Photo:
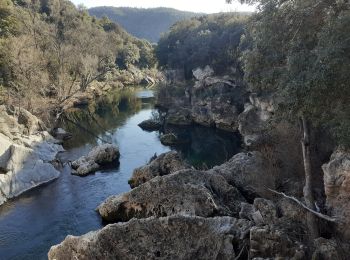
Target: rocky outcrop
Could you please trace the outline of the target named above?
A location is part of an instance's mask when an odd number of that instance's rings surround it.
[[[244,143],[248,146],[259,143],[263,135],[268,128],[268,123],[272,116],[275,110],[274,105],[274,100],[272,95],[259,96],[255,94],[251,94],[249,98],[250,102],[245,104],[244,111],[240,114],[238,118],[239,130],[244,139]]]
[[[161,176],[170,174],[183,169],[189,168],[190,166],[186,164],[177,152],[173,151],[166,153],[162,154],[155,158],[148,164],[142,167],[135,169],[129,182],[132,189],[152,179],[157,176]]]
[[[264,226],[262,227],[256,226],[250,229],[250,251],[249,249],[251,259],[291,259],[300,260],[305,259],[305,249],[303,245],[299,243],[292,240],[288,235],[281,231],[271,226]]]
[[[156,131],[160,129],[161,127],[161,123],[158,121],[151,119],[149,119],[144,121],[137,125],[142,129],[148,131]]]
[[[238,216],[240,209],[240,202],[244,202],[245,200],[236,188],[228,184],[225,179],[221,176],[189,169],[180,171],[170,175],[156,177],[136,188],[126,193],[108,198],[107,200],[98,207],[98,211],[104,220],[111,222],[127,221],[133,218],[145,218],[153,216],[159,217],[180,214],[207,217],[224,215],[231,216]]]
[[[177,135],[173,133],[168,133],[166,134],[162,134],[164,135],[160,136],[160,142],[164,145],[169,146],[179,144],[187,143],[189,141],[185,139],[182,139]]]
[[[166,123],[169,124],[174,125],[187,126],[192,124],[193,122],[192,116],[191,114],[191,110],[187,108],[181,107],[177,107],[175,108],[170,108],[167,113],[166,116]]]
[[[19,110],[15,108],[11,107],[0,106],[0,205],[9,199],[17,196],[28,190],[40,185],[46,183],[59,177],[59,171],[52,165],[56,160],[57,153],[64,150],[61,146],[56,144],[57,142],[48,132],[44,131],[45,127],[43,123],[37,118],[24,109]]]
[[[324,184],[326,197],[326,205],[328,209],[330,215],[336,216],[338,220],[336,226],[336,228],[340,235],[345,239],[350,239],[350,153],[343,151],[340,149],[333,153],[330,159],[329,163],[323,165],[324,177]]]
[[[157,218],[151,218],[140,220],[134,219],[126,223],[120,223],[107,226],[99,231],[89,233],[80,237],[69,236],[60,244],[51,248],[48,256],[49,260],[90,259],[196,259],[233,259],[240,254],[244,240],[249,231],[250,225],[249,221],[226,217],[206,218],[186,216],[174,216],[155,219]]]
[[[271,192],[268,191],[268,188],[274,188],[275,183],[274,180],[275,177],[269,169],[268,162],[260,152],[254,151],[255,152],[240,153],[235,155],[227,162],[219,166],[214,167],[211,171],[215,174],[218,174],[224,177],[227,181],[229,183],[240,189],[246,196],[250,198],[261,197],[265,197],[269,198],[271,196]]]
[[[198,68],[192,72],[196,80],[193,87],[184,86],[171,95],[166,98],[168,104],[162,104],[163,107],[169,107],[166,118],[166,123],[177,125],[187,125],[194,123],[210,127],[214,127],[228,131],[236,131],[238,128],[238,116],[243,110],[247,97],[247,92],[240,82],[229,76],[214,76],[214,71],[209,65],[204,68]]]
[[[119,159],[120,155],[118,147],[114,145],[109,144],[106,144],[95,147],[92,151],[91,150],[87,156],[83,156],[71,164],[73,170],[71,174],[81,176],[85,176],[96,171],[100,169],[105,165],[115,162]]]

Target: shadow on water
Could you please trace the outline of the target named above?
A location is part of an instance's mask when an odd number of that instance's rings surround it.
[[[83,109],[74,109],[67,114],[67,120],[62,121],[62,127],[73,134],[73,138],[64,144],[66,152],[60,154],[60,158],[65,162],[74,160],[88,153],[96,144],[101,144],[104,140],[118,145],[121,153],[120,165],[97,172],[84,178],[71,175],[69,166],[63,167],[60,178],[56,180],[26,193],[0,207],[0,259],[47,259],[47,252],[52,245],[59,243],[69,234],[74,235],[80,235],[101,228],[103,224],[95,209],[107,197],[130,190],[128,181],[134,169],[147,163],[155,153],[160,154],[173,149],[180,151],[189,162],[199,167],[203,165],[212,166],[223,162],[239,151],[239,140],[235,135],[204,127],[170,128],[165,130],[175,132],[189,140],[189,144],[170,147],[163,146],[159,140],[160,133],[155,132],[151,133],[143,131],[138,127],[139,123],[151,117],[154,113],[153,105],[154,101],[152,91],[142,89],[138,91],[130,91],[114,92]]]

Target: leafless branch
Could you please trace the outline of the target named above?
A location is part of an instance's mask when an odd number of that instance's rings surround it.
[[[276,194],[281,195],[286,198],[291,200],[297,203],[297,204],[320,218],[330,222],[336,222],[337,220],[337,219],[323,214],[312,209],[311,209],[308,207],[303,203],[296,198],[291,196],[286,195],[285,193],[276,191],[271,189],[267,189],[270,191]]]

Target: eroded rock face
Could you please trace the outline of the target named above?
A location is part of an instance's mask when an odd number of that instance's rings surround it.
[[[248,96],[244,87],[233,78],[229,76],[222,76],[218,77],[214,76],[214,71],[209,65],[204,68],[196,68],[193,72],[196,81],[193,87],[184,87],[176,94],[168,97],[169,100],[164,105],[169,108],[166,118],[167,123],[175,125],[188,125],[192,123],[213,127],[228,131],[236,131],[238,128],[238,116],[243,110]]]
[[[105,165],[114,162],[118,160],[120,156],[119,150],[117,146],[110,144],[105,144],[95,147],[92,151],[91,150],[87,156],[83,156],[76,161],[72,162],[72,166],[73,170],[72,174],[80,176],[85,176],[96,171],[100,169]]]
[[[274,188],[274,177],[271,173],[269,169],[268,164],[266,160],[260,152],[253,151],[255,152],[241,153],[237,154],[234,156],[227,162],[210,170],[214,174],[218,174],[224,177],[227,181],[229,183],[240,189],[245,195],[252,198],[259,197],[265,197],[269,198],[271,195],[267,188]]]
[[[255,94],[251,94],[249,98],[250,102],[245,104],[245,108],[243,112],[239,116],[238,120],[239,128],[238,128],[244,139],[244,143],[249,146],[260,142],[261,137],[266,131],[268,127],[268,123],[270,119],[273,115],[275,109],[274,106],[274,100],[272,96],[273,95],[259,96]]]
[[[152,179],[157,176],[161,176],[170,174],[183,169],[189,168],[190,166],[186,164],[177,152],[172,151],[167,153],[162,154],[157,157],[148,164],[142,167],[135,169],[131,178],[129,181],[131,188],[134,188]]]
[[[52,247],[47,255],[50,260],[89,259],[198,259],[234,259],[240,252],[243,240],[249,231],[250,226],[250,222],[245,220],[239,220],[229,217],[224,217],[206,218],[186,216],[175,216],[163,218],[134,219],[126,223],[120,223],[107,226],[101,230],[96,232],[91,232],[80,237],[69,236],[60,244]],[[238,246],[233,247],[234,244]]]
[[[221,176],[190,169],[179,171],[170,175],[156,177],[136,188],[126,193],[108,198],[107,200],[98,207],[98,211],[103,219],[109,222],[122,222],[130,220],[132,218],[145,218],[153,216],[159,217],[180,214],[207,217],[222,215],[237,216],[240,210],[240,202],[245,201],[237,189],[227,183],[225,179]]]
[[[44,131],[45,127],[41,121],[24,109],[18,110],[12,107],[0,106],[0,205],[8,199],[15,197],[30,189],[58,178],[60,174],[55,168],[52,163],[56,160],[57,153],[63,150],[62,146],[56,144],[57,142],[48,132]]]
[[[238,127],[238,115],[242,112],[246,97],[246,92],[243,87],[237,85],[232,78],[226,76],[222,77],[206,77],[197,81],[194,86],[191,93],[191,116],[195,123],[206,126],[214,126],[217,128],[228,131],[236,131]]]
[[[346,239],[350,239],[350,153],[340,150],[336,150],[332,155],[328,164],[323,165],[325,193],[327,197],[326,201],[326,205],[329,211],[331,216],[336,216],[338,219],[336,227],[341,236]]]

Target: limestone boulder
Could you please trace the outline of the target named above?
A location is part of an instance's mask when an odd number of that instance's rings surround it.
[[[268,163],[264,157],[260,152],[254,151],[255,152],[240,153],[235,155],[227,162],[210,170],[214,174],[218,174],[222,176],[226,179],[228,183],[237,187],[246,196],[252,199],[256,197],[264,197],[268,198],[271,197],[271,193],[268,188],[274,189],[275,183],[274,177],[271,173]]]
[[[134,218],[145,218],[153,216],[159,217],[180,214],[207,217],[224,215],[233,216],[238,216],[240,209],[240,202],[244,202],[245,200],[237,189],[227,183],[225,179],[221,176],[190,169],[180,171],[169,175],[156,177],[132,190],[126,193],[109,198],[99,206],[97,210],[103,219],[108,222],[124,222]]]
[[[101,230],[89,233],[80,237],[68,236],[61,244],[51,247],[47,257],[51,260],[90,259],[191,259],[231,259],[235,259],[239,254],[242,249],[244,239],[249,232],[250,222],[245,220],[239,220],[229,217],[204,218],[189,216],[173,216],[171,217],[141,219],[134,219],[126,223],[120,223],[107,226]]]
[[[152,179],[157,176],[162,176],[170,174],[180,170],[182,170],[191,167],[187,164],[186,164],[178,153],[174,151],[169,152],[160,155],[154,159],[148,164],[142,167],[135,169],[129,182],[132,189]]]
[[[64,149],[60,146],[46,141],[33,146],[27,146],[15,144],[9,139],[1,134],[0,135],[0,142],[1,146],[0,151],[0,197],[0,204],[11,198],[15,197],[30,189],[53,180],[59,177],[60,171],[56,170],[52,163],[55,160],[57,153]]]
[[[106,165],[110,164],[114,162],[118,162],[120,155],[119,149],[117,146],[110,144],[105,144],[96,147],[90,151],[87,156],[83,156],[77,160],[72,162],[71,166],[73,170],[72,175],[85,176],[98,170],[103,168]]]

